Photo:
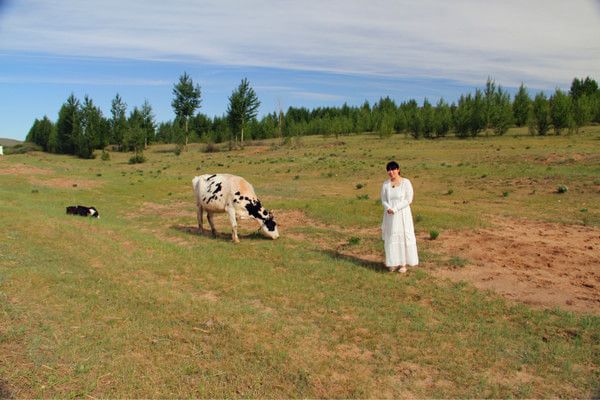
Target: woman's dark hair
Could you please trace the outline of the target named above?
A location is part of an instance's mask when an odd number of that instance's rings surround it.
[[[394,161],[390,161],[386,166],[386,171],[394,170],[397,169],[399,170],[400,168],[398,163]]]

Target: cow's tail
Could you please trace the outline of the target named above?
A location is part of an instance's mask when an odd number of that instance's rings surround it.
[[[201,205],[201,187],[202,177],[200,176],[196,176],[192,181],[194,193],[195,193],[196,201],[198,207],[202,206]]]

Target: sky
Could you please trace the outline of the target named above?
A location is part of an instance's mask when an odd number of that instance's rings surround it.
[[[558,88],[568,90],[574,77],[600,79],[600,0],[456,0],[448,1],[420,0],[246,0],[0,0],[0,137],[24,140],[35,119],[47,116],[55,122],[60,108],[71,93],[81,100],[88,95],[109,118],[112,98],[118,93],[128,105],[128,112],[149,100],[157,122],[173,120],[173,87],[185,71],[202,90],[201,112],[211,117],[225,115],[229,96],[246,77],[261,101],[259,116],[289,107],[356,106],[388,96],[398,103],[415,98],[420,104],[426,97],[432,104],[443,98],[450,103],[482,86],[488,77],[513,94],[522,81],[533,95],[541,90],[549,94]]]

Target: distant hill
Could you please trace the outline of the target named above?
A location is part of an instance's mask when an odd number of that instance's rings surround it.
[[[0,138],[0,146],[10,147],[21,143],[23,142],[18,140],[5,138]]]

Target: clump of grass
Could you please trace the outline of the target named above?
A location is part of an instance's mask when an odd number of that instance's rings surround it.
[[[369,199],[369,195],[367,194],[363,194],[365,195],[357,195],[357,199],[360,200],[367,200]]]
[[[565,185],[559,185],[557,188],[557,193],[562,194],[566,193],[568,191],[568,187]]]
[[[429,235],[430,240],[436,240],[439,236],[439,231],[435,230],[430,230]]]
[[[508,191],[504,191],[502,194],[503,197],[507,197],[509,196],[509,192]]]
[[[362,189],[365,185],[362,183],[357,183],[355,186],[356,189]]]
[[[37,189],[33,189],[32,188],[31,193],[35,194],[39,193],[39,190]]]
[[[450,258],[449,263],[452,266],[457,267],[461,267],[461,268],[467,265],[468,264],[468,260],[462,258],[457,256],[454,256]]]
[[[297,180],[301,177],[299,175],[295,175],[293,179],[293,180]]]
[[[355,236],[353,236],[349,238],[348,243],[350,245],[358,245],[360,242],[360,238]]]
[[[446,195],[451,195],[455,192],[454,191],[453,189],[448,189],[448,192],[447,190]]]
[[[104,149],[102,150],[101,159],[102,161],[106,161],[110,160],[110,153]]]
[[[415,222],[417,223],[422,222],[424,217],[420,214],[416,214],[415,218]]]

